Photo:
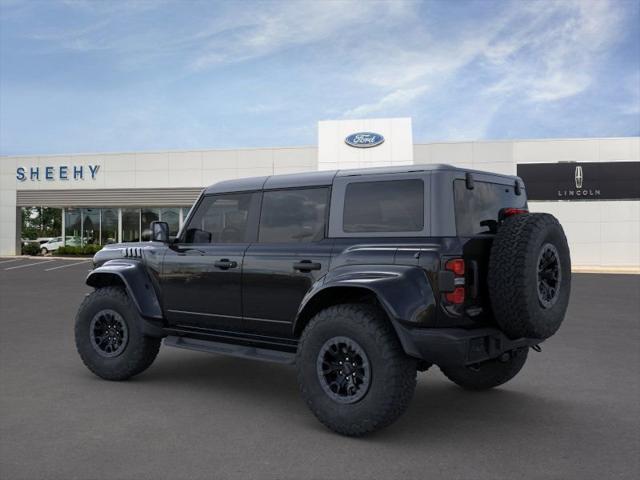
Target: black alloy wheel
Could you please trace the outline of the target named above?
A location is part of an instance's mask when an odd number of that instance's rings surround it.
[[[362,347],[356,341],[344,336],[337,336],[326,341],[320,350],[317,358],[316,367],[319,381],[325,393],[333,400],[342,404],[350,404],[358,402],[368,391],[371,378],[371,370],[368,357]]]
[[[106,309],[98,312],[94,315],[90,325],[89,332],[92,346],[100,356],[109,358],[118,356],[125,350],[128,340],[128,330],[127,325],[122,316],[114,310],[110,309]]]
[[[541,249],[538,259],[537,266],[537,286],[538,298],[541,304],[545,308],[549,308],[553,306],[558,298],[561,282],[561,272],[559,255],[555,246],[547,242]]]

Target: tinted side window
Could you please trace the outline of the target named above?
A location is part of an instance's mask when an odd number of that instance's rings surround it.
[[[299,189],[272,191],[266,191],[263,195],[262,210],[260,218],[259,235],[259,241],[267,243],[278,242],[308,242],[320,240],[324,237],[326,212],[329,194],[327,188],[314,188],[312,189]]]
[[[454,188],[457,235],[468,236],[491,232],[488,224],[481,225],[482,222],[498,221],[499,210],[507,207],[524,208],[527,204],[525,195],[516,195],[512,186],[476,181],[472,190],[466,188],[465,180],[454,180]]]
[[[247,193],[245,194],[230,194],[210,196],[204,198],[191,219],[185,233],[185,243],[240,243],[248,241],[247,235],[249,214],[254,194]]]
[[[424,212],[425,206],[423,181],[419,179],[409,179],[407,180],[398,180],[350,183],[347,187],[345,193],[343,221],[343,231],[348,233],[367,232],[418,232],[424,229]]]

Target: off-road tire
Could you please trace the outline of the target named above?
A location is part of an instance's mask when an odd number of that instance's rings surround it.
[[[367,304],[343,304],[326,308],[314,316],[306,327],[300,339],[296,361],[298,384],[303,398],[316,417],[331,430],[347,436],[360,436],[380,429],[389,425],[405,412],[413,396],[416,385],[416,360],[406,355],[388,319],[378,308]],[[355,403],[343,404],[332,399],[323,389],[317,369],[317,359],[325,342],[337,336],[346,337],[358,343],[368,358],[371,373],[369,385],[365,395]]]
[[[569,247],[562,227],[554,216],[544,213],[514,215],[508,218],[500,226],[491,248],[487,281],[491,305],[496,322],[503,332],[511,338],[523,337],[545,339],[554,334],[560,326],[564,318],[569,301],[571,285],[571,265]],[[541,252],[550,245],[558,255],[559,282],[556,294],[551,305],[545,306],[538,294],[539,284],[538,269]]]
[[[76,348],[82,360],[88,369],[96,375],[106,380],[125,380],[146,370],[154,361],[159,351],[161,339],[146,336],[141,332],[139,314],[132,300],[123,288],[112,286],[97,289],[85,298],[78,310],[75,323],[75,336]],[[126,323],[128,331],[128,339],[125,347],[121,354],[109,358],[100,355],[93,346],[90,334],[90,326],[95,314],[104,309],[109,309],[118,313]]]
[[[518,374],[525,364],[528,354],[528,348],[513,351],[508,361],[502,361],[499,359],[493,359],[471,367],[460,366],[452,367],[439,367],[444,375],[450,380],[466,390],[486,390],[503,384],[510,380]]]

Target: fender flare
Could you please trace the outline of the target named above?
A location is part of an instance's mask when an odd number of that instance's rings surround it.
[[[113,285],[122,284],[133,301],[140,315],[144,333],[151,336],[167,336],[159,324],[164,318],[159,300],[148,274],[140,261],[119,259],[107,261],[101,266],[91,271],[84,282],[88,285],[95,288]]]
[[[293,334],[300,334],[309,319],[309,312],[319,307],[317,302],[333,304],[329,298],[333,292],[344,294],[349,289],[373,294],[388,316],[406,352],[411,355],[417,352],[405,333],[408,326],[426,324],[436,315],[437,304],[433,289],[425,271],[421,267],[411,266],[389,265],[371,266],[356,265],[341,267],[329,273],[320,281],[315,283],[303,299],[300,306],[293,325]]]

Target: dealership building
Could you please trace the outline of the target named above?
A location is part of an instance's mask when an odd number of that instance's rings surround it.
[[[318,123],[318,145],[269,148],[57,155],[13,156],[0,158],[0,255],[15,255],[21,253],[21,208],[36,206],[61,208],[62,236],[75,242],[104,244],[121,241],[144,241],[149,239],[148,224],[154,220],[168,221],[172,234],[177,233],[190,207],[204,186],[226,179],[326,170],[435,163],[521,176],[526,184],[530,210],[553,213],[560,220],[568,237],[574,266],[636,271],[640,268],[640,137],[414,143],[410,118],[323,121]]]

